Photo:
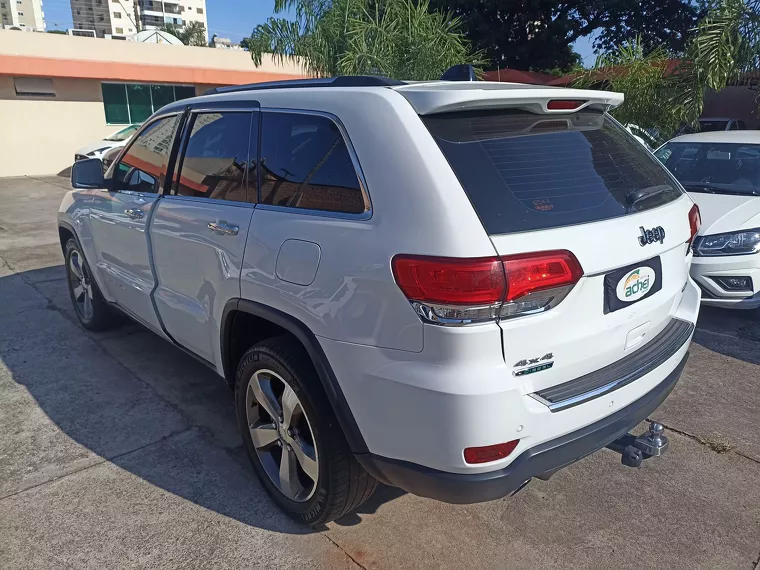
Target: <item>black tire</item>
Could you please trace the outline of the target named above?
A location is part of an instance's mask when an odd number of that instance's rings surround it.
[[[102,297],[85,258],[77,242],[72,238],[66,244],[64,255],[68,290],[76,314],[83,327],[91,331],[104,331],[118,326],[121,322],[121,317]],[[75,270],[76,266],[80,270],[84,279],[85,287],[83,292],[75,293],[76,284],[79,277]],[[85,301],[89,301],[89,305],[85,306]],[[83,299],[86,295],[90,299]]]
[[[242,358],[237,369],[235,388],[236,409],[240,431],[248,456],[259,479],[276,504],[287,514],[297,522],[317,528],[354,510],[371,496],[377,486],[377,481],[362,468],[351,452],[321,385],[308,354],[297,340],[288,336],[281,336],[258,343],[247,351]],[[270,479],[256,451],[248,428],[247,397],[248,386],[255,373],[260,370],[271,370],[281,377],[295,393],[308,419],[318,457],[318,476],[312,496],[305,501],[295,501],[286,496]]]

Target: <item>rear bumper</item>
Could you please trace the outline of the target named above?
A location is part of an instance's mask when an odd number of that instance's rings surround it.
[[[400,488],[413,494],[450,503],[475,503],[498,499],[516,491],[524,483],[534,477],[546,476],[602,448],[622,436],[645,419],[664,401],[680,378],[688,356],[687,354],[665,379],[642,397],[616,412],[586,427],[528,449],[503,469],[477,474],[462,474],[445,472],[408,462],[391,459],[371,454],[362,454],[355,456],[368,472],[383,483]]]

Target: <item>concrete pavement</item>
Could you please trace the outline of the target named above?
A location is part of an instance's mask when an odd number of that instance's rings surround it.
[[[621,467],[618,455],[604,450],[558,473],[549,482],[535,481],[514,497],[479,505],[451,506],[416,497],[383,486],[358,512],[317,533],[296,525],[277,511],[252,473],[238,438],[229,389],[212,373],[153,334],[132,323],[105,334],[87,333],[76,322],[65,286],[54,213],[69,183],[61,178],[0,180],[0,568],[250,568],[543,568],[554,565],[575,568],[759,568],[760,547],[760,322],[743,314],[704,310],[687,368],[675,391],[653,416],[670,427],[671,451],[637,470]]]

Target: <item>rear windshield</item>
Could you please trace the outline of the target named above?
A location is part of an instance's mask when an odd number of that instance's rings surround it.
[[[760,195],[760,145],[752,144],[696,142],[673,142],[666,144],[656,151],[656,155],[675,176],[687,191],[722,194],[749,195]]]
[[[426,116],[422,119],[448,160],[489,234],[498,234],[527,231],[585,223],[618,217],[660,206],[678,198],[682,193],[665,169],[637,140],[602,112],[586,110],[566,115],[538,115],[525,111],[511,109],[452,113]]]

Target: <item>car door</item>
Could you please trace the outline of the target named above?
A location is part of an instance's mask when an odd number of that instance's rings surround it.
[[[155,284],[150,261],[147,228],[164,182],[180,118],[179,113],[157,119],[146,126],[136,137],[113,170],[113,175],[108,188],[95,194],[90,211],[90,218],[97,266],[109,299],[114,301],[126,312],[157,331],[162,330],[151,301],[151,293]]]
[[[163,197],[155,212],[150,229],[154,265],[158,284],[154,297],[157,309],[166,331],[176,342],[214,365],[219,351],[221,314],[227,301],[240,296],[240,271],[249,227],[257,195],[256,150],[259,114],[255,109],[193,111],[187,123],[174,183],[170,194]]]

